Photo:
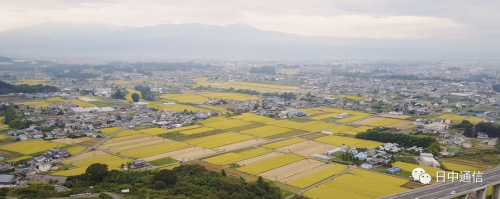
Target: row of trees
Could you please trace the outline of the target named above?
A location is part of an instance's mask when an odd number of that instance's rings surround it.
[[[371,140],[383,142],[398,143],[400,146],[405,147],[417,146],[419,147],[428,148],[433,143],[438,141],[434,138],[426,136],[422,137],[422,136],[409,135],[400,133],[390,133],[387,128],[375,128],[365,131],[367,132],[357,133],[356,138],[368,140]]]
[[[490,137],[500,137],[500,125],[498,125],[494,123],[481,122],[475,125],[471,123],[467,120],[463,120],[461,123],[452,125],[450,128],[455,129],[459,129],[463,130],[463,132],[464,136],[471,137],[477,137],[479,132],[485,133]]]
[[[280,189],[269,182],[265,182],[261,177],[255,182],[250,183],[241,178],[228,177],[224,172],[220,173],[206,170],[203,166],[197,165],[182,165],[171,170],[167,170],[153,171],[149,170],[143,171],[109,171],[106,164],[97,163],[88,167],[84,175],[68,177],[65,186],[69,187],[73,191],[77,190],[82,191],[86,190],[89,186],[93,186],[92,192],[99,192],[103,191],[114,192],[118,192],[122,189],[128,188],[133,198],[174,198],[180,196],[184,198],[267,198],[271,199],[278,198],[283,198]]]
[[[134,89],[140,92],[141,92],[142,99],[149,101],[155,101],[156,99],[156,97],[154,93],[152,92],[150,87],[138,85]],[[136,102],[135,100],[134,102]]]
[[[48,85],[41,85],[43,84],[35,85],[29,85],[25,84],[19,85],[13,85],[0,80],[0,94],[17,93],[35,93],[52,92],[56,92],[60,90],[56,87]]]

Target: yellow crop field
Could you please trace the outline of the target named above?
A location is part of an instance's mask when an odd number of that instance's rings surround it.
[[[126,100],[130,102],[133,102],[132,97],[131,98],[132,94],[136,93],[140,95],[138,96],[141,96],[141,100],[142,98],[141,92],[134,89],[128,88],[126,88],[126,91],[128,91],[128,93],[125,97]]]
[[[148,79],[144,78],[141,79],[133,80],[126,81],[128,80],[117,80],[107,81],[107,84],[124,85],[133,84],[143,83],[144,81],[148,81]]]
[[[239,142],[255,138],[250,136],[231,132],[226,132],[228,133],[224,133],[203,137],[199,138],[185,141],[190,144],[200,146],[206,148],[213,148],[221,146]]]
[[[108,135],[108,136],[114,133],[122,128],[123,127],[114,127],[110,128],[100,129],[98,130],[100,131],[106,135]]]
[[[341,119],[337,120],[336,121],[336,122],[341,123],[348,123],[363,119],[370,116],[370,114],[364,113],[362,114],[360,114],[356,115]]]
[[[89,95],[82,95],[84,96],[80,96],[76,97],[77,99],[81,97],[85,97],[91,99],[92,99],[100,102],[105,101],[99,98],[93,97]]]
[[[251,95],[239,93],[231,93],[213,92],[199,92],[198,94],[205,97],[217,99],[229,99],[242,101],[251,100],[260,100],[260,98],[259,97],[255,97]]]
[[[223,129],[228,129],[253,124],[255,123],[251,122],[240,120],[231,119],[227,119],[225,120],[211,123],[207,123],[203,125],[214,128]]]
[[[0,134],[0,140],[2,140],[8,138],[8,136],[4,134]]]
[[[311,118],[311,119],[318,120],[327,119],[325,118],[330,118],[340,115],[337,113],[328,113],[326,114],[319,115],[312,117]]]
[[[52,84],[45,82],[48,80],[42,80],[30,79],[26,79],[24,80],[20,80],[14,83],[14,85],[21,85],[25,84],[33,86],[34,85],[40,85],[38,84],[47,85],[51,85],[52,87]]]
[[[240,132],[242,133],[258,137],[266,137],[270,136],[287,132],[293,130],[287,128],[272,126],[262,126],[264,127],[259,127],[242,131]]]
[[[125,156],[130,157],[137,159],[156,155],[182,149],[189,147],[189,145],[185,143],[173,141],[171,142],[166,142],[142,147],[127,149],[120,152],[120,154]]]
[[[103,163],[107,164],[109,169],[113,170],[121,170],[120,165],[131,161],[126,159],[115,156],[113,156],[101,151],[91,151],[73,158],[63,161],[64,164],[68,164],[75,165],[76,169],[61,171],[53,173],[52,175],[65,176],[69,176],[78,175],[84,173],[88,166],[95,163]]]
[[[72,100],[72,103],[80,107],[93,107],[96,105],[94,104],[78,100]]]
[[[164,94],[160,96],[161,98],[162,99],[168,101],[174,101],[180,103],[188,103],[199,104],[208,101],[210,101],[210,98],[204,96],[193,94]]]
[[[472,173],[474,173],[474,171],[483,171],[486,169],[482,168],[476,167],[464,165],[448,162],[441,161],[442,165],[447,169],[459,172],[470,171]]]
[[[18,162],[19,161],[34,158],[31,156],[22,156],[15,158],[9,160],[7,161]]]
[[[474,117],[470,117],[465,119],[466,121],[467,119],[470,123],[475,124],[479,123],[485,120],[480,118]]]
[[[46,100],[49,102],[56,102],[67,103],[67,100],[63,99],[60,97],[52,97]]]
[[[30,102],[16,102],[13,104],[18,105],[22,104],[26,106],[32,106],[30,105],[43,108],[47,108],[50,104],[48,102],[40,101],[34,101]]]
[[[231,117],[232,119],[236,119],[248,121],[257,122],[265,123],[268,122],[275,121],[275,119],[268,117],[259,115],[252,113],[243,113],[240,115]]]
[[[366,121],[359,122],[361,123],[361,124],[369,126],[382,127],[384,127],[398,122],[402,121],[402,120],[391,118],[371,118]]]
[[[213,164],[222,165],[227,165],[236,162],[259,156],[265,154],[269,153],[272,151],[261,148],[254,148],[256,149],[252,149],[237,153],[233,152],[228,153],[205,159],[205,161],[206,161]]]
[[[119,133],[114,136],[113,138],[117,138],[122,137],[133,135],[140,134],[141,132],[129,129],[125,130],[123,130]]]
[[[449,118],[455,116],[451,114],[444,114],[437,117],[438,118],[445,120]]]
[[[352,129],[355,127],[345,125],[343,126],[337,127],[330,129],[329,129],[325,131],[330,132],[336,134],[351,130]]]
[[[335,165],[327,168],[311,174],[295,180],[288,182],[288,184],[299,188],[304,188],[308,187],[325,179],[328,178],[348,169],[348,167],[344,165]]]
[[[181,166],[181,164],[174,164],[176,165],[172,165],[160,168],[160,170],[171,170],[177,167]]]
[[[313,122],[304,123],[307,124],[298,129],[300,130],[311,131],[316,131],[325,129],[333,127],[340,125],[335,123],[330,123],[318,121],[311,121]]]
[[[301,142],[306,141],[305,139],[301,138],[293,138],[285,140],[284,140],[268,144],[264,145],[263,146],[263,147],[273,149],[275,149],[283,147],[294,144]]]
[[[285,154],[280,156],[268,159],[258,162],[245,166],[238,168],[237,169],[237,170],[250,174],[255,175],[266,171],[286,165],[295,162],[305,159],[302,157],[290,154]]]
[[[71,155],[75,155],[87,149],[84,147],[78,146],[74,146],[66,149]]]
[[[350,129],[350,131],[361,132],[365,132],[370,129],[372,129],[372,127],[362,126],[361,127],[353,128],[355,129]]]
[[[222,112],[227,111],[227,109],[222,107],[213,106],[207,105],[197,105],[200,107],[204,109],[218,112]]]
[[[236,90],[242,89],[253,90],[264,93],[275,92],[300,92],[298,87],[288,86],[284,86],[268,84],[253,83],[243,82],[209,82],[204,79],[197,78],[193,80],[197,82],[197,85],[194,86],[199,86],[217,88],[228,89],[232,88]]]
[[[179,133],[186,135],[190,135],[195,134],[202,133],[215,130],[214,128],[204,127],[200,127],[202,128],[198,128],[182,131]]]
[[[181,127],[181,128],[171,129],[156,128],[152,128],[137,130],[140,132],[152,135],[156,135],[163,134],[170,132],[173,132],[170,130],[174,130],[178,131],[182,130],[182,128],[186,128],[187,127]],[[187,129],[190,129],[194,127],[197,128],[197,126],[186,126],[190,128]]]
[[[297,109],[300,111],[305,113],[309,116],[313,116],[323,114],[324,114],[326,113],[320,110],[310,109]]]
[[[55,143],[47,141],[37,140],[27,140],[29,141],[24,141],[18,142],[0,147],[3,150],[16,152],[24,154],[32,154],[46,151],[54,147],[63,147],[67,145],[60,143]]]
[[[337,146],[340,146],[344,144],[350,147],[365,148],[369,149],[378,147],[379,146],[384,144],[385,143],[374,141],[372,141],[354,138],[338,136],[332,135],[334,136],[325,136],[315,139],[316,141]]]
[[[453,115],[452,117],[446,118],[452,121],[460,121],[466,118],[467,117],[463,116]]]
[[[382,174],[375,173],[358,169],[354,169],[347,174],[342,175],[330,181],[308,191],[303,194],[311,198],[317,198],[321,199],[326,198],[376,198],[401,192],[407,191],[408,189],[400,187],[404,184],[408,182],[408,180],[406,180]]]
[[[402,169],[403,170],[411,172],[414,169],[418,167],[423,168],[426,172],[427,173],[433,177],[436,177],[438,171],[443,171],[443,170],[425,166],[412,164],[398,161],[397,160],[394,164],[393,162],[393,166],[400,166]]]
[[[228,121],[228,118],[218,117],[213,117],[209,118],[205,120],[198,122],[199,123],[205,125],[211,123],[213,123],[223,121]]]

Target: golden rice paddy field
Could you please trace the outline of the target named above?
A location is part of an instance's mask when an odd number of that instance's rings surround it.
[[[326,132],[330,132],[336,134],[342,133],[346,131],[348,131],[355,128],[355,127],[344,125],[345,126],[341,126],[326,130]]]
[[[126,91],[128,91],[128,93],[125,97],[126,100],[130,102],[133,102],[133,100],[131,96],[132,96],[132,94],[136,93],[140,95],[142,99],[142,97],[141,92],[138,91],[134,89],[128,88],[126,88]]]
[[[219,112],[223,112],[227,111],[227,109],[222,107],[213,106],[207,105],[198,105],[198,107],[202,108],[202,109],[214,111]]]
[[[80,107],[93,107],[97,105],[94,104],[78,100],[72,100],[71,102],[76,105]]]
[[[0,116],[0,130],[7,129],[10,127],[6,124],[4,124],[4,121],[5,117],[4,116]],[[3,137],[2,139],[4,139]]]
[[[232,128],[244,126],[254,124],[253,122],[243,121],[244,120],[228,119],[223,119],[225,120],[215,122],[207,123],[204,124],[204,126],[220,129],[230,129]]]
[[[221,146],[219,147],[212,148],[213,150],[220,151],[227,151],[232,150],[241,149],[258,145],[263,143],[267,141],[267,140],[260,138],[254,138],[256,139],[251,139],[239,142]]]
[[[469,171],[472,173],[474,173],[474,171],[484,171],[485,169],[483,168],[470,166],[448,162],[441,161],[442,167],[443,165],[446,169],[455,171],[460,172]]]
[[[82,96],[78,96],[76,97],[77,99],[83,97],[95,100],[99,102],[101,102],[105,101],[99,98],[93,97],[89,95],[84,95]]]
[[[371,118],[356,122],[356,123],[368,126],[380,127],[384,127],[398,122],[403,121],[398,119],[388,118],[374,117],[372,118]]]
[[[474,117],[471,117],[464,119],[467,120],[473,124],[476,124],[484,121],[485,120],[480,118]]]
[[[268,117],[255,114],[251,113],[242,113],[241,115],[230,117],[233,119],[246,120],[244,121],[258,122],[263,123],[275,121],[275,119]]]
[[[74,138],[76,139],[68,138],[64,138],[51,140],[51,142],[61,143],[63,144],[70,145],[77,144],[79,143],[88,141],[92,139],[93,138],[87,137],[83,137],[79,138]]]
[[[20,104],[27,106],[34,106],[43,108],[47,108],[50,104],[50,103],[43,101],[32,101],[30,102],[16,102],[13,104],[18,105],[22,105]]]
[[[200,126],[185,126],[187,127],[183,127],[172,129],[155,128],[151,128],[138,130],[140,132],[152,135],[156,135],[163,134],[171,132],[182,131],[184,129],[188,129],[197,128]]]
[[[273,126],[262,126],[264,127],[259,127],[242,131],[240,132],[242,133],[258,137],[267,137],[291,131],[293,130],[291,129],[281,127]]]
[[[239,93],[232,93],[214,92],[200,92],[197,94],[208,98],[221,99],[229,99],[241,101],[252,100],[260,100],[260,98],[251,95]]]
[[[280,156],[265,160],[248,165],[238,168],[237,169],[237,170],[250,174],[255,175],[276,168],[302,160],[303,159],[305,158],[302,157],[290,154],[285,154]]]
[[[305,141],[286,146],[277,149],[275,150],[280,152],[287,153],[291,153],[300,155],[306,157],[311,157],[315,154],[322,154],[327,151],[337,148],[337,146],[322,143],[309,140]]]
[[[9,160],[7,161],[18,162],[19,161],[34,158],[31,156],[22,156],[15,158]]]
[[[387,127],[392,128],[407,129],[411,129],[416,127],[414,126],[412,121],[404,120],[402,121],[398,122],[385,126]]]
[[[436,177],[438,171],[443,171],[443,170],[425,166],[412,164],[398,161],[397,161],[391,165],[396,166],[400,166],[402,169],[403,170],[411,172],[414,169],[418,167],[423,168],[426,172],[427,173],[433,177]]]
[[[266,149],[260,148],[252,148],[250,149],[239,152],[231,152],[216,156],[205,159],[207,162],[218,165],[226,165],[258,156],[269,153],[272,151]]]
[[[362,126],[361,127],[357,127],[357,128],[350,129],[350,131],[360,132],[364,132],[370,129],[372,129],[372,127]]]
[[[202,127],[200,128],[196,128],[188,130],[182,131],[179,133],[186,135],[190,135],[202,133],[211,131],[215,130],[214,128],[206,127]]]
[[[359,169],[354,169],[347,173],[335,178],[330,181],[312,189],[304,193],[305,196],[312,198],[324,199],[335,198],[354,198],[358,199],[369,198],[376,198],[401,192],[407,191],[408,189],[400,187],[409,181],[406,180],[382,174],[375,173]]]
[[[329,123],[318,121],[306,122],[306,123],[290,121],[288,120],[275,120],[277,121],[268,122],[265,124],[276,126],[300,130],[309,131],[317,131],[334,127],[338,125],[339,124],[333,123]]]
[[[109,140],[99,147],[100,148],[129,157],[137,159],[157,155],[174,151],[190,147],[188,144],[158,137],[146,134],[137,134],[129,136],[117,138],[113,138]]]
[[[283,147],[297,143],[301,142],[306,141],[306,139],[300,138],[290,138],[292,139],[288,139],[272,143],[264,145],[263,146],[263,147],[273,149],[275,149]]]
[[[399,115],[385,114],[381,114],[377,116],[389,118],[402,119],[406,119],[410,117],[411,116],[405,115]]]
[[[114,127],[110,128],[100,129],[98,130],[100,131],[106,135],[109,135],[107,136],[111,135],[121,129],[123,127]]]
[[[465,116],[461,116],[450,114],[443,114],[443,115],[436,117],[444,120],[449,120],[453,121],[457,122],[455,121],[460,121],[466,118]]]
[[[318,120],[320,120],[334,117],[340,115],[337,113],[325,113],[327,114],[316,115],[318,116],[311,117],[311,119]]]
[[[314,139],[316,141],[329,144],[331,144],[337,146],[345,145],[349,147],[363,148],[372,149],[384,144],[385,143],[374,141],[372,141],[354,138],[338,136],[333,135],[331,136],[326,136]]]
[[[97,150],[95,151],[91,151],[81,155],[71,158],[62,162],[65,164],[69,164],[73,165],[78,168],[69,170],[61,171],[53,173],[52,175],[65,176],[70,176],[83,174],[89,165],[96,163],[107,163],[109,170],[121,170],[120,165],[129,162],[129,160],[121,158],[117,156],[113,156],[107,153]]]
[[[186,148],[179,150],[173,151],[143,158],[140,159],[147,161],[151,161],[168,157],[172,158],[172,159],[184,161],[189,160],[195,159],[213,154],[217,153],[217,151],[200,147],[189,147],[191,148]]]
[[[186,142],[192,145],[195,145],[200,146],[206,148],[213,148],[221,146],[239,142],[251,139],[253,139],[253,137],[236,133],[230,132],[226,132],[228,133],[223,133],[204,137],[188,140]]]
[[[212,117],[205,120],[201,121],[200,121],[197,123],[205,125],[211,123],[219,122],[223,121],[227,121],[228,120],[227,118],[219,117]]]
[[[275,181],[282,182],[282,183],[287,180],[284,180],[295,175],[300,174],[309,170],[315,169],[315,168],[324,166],[326,163],[317,160],[311,159],[304,159],[299,161],[288,164],[284,166],[273,169],[259,174],[259,176],[261,176],[264,178]]]
[[[44,85],[48,85],[53,86],[52,84],[48,83],[47,84],[47,80],[42,80],[30,79],[26,79],[24,80],[20,80],[14,83],[14,85],[20,85],[25,84],[33,86],[33,85],[37,85],[41,84]]]
[[[27,141],[23,141],[10,144],[0,147],[0,149],[8,151],[16,152],[24,154],[31,154],[43,152],[48,150],[54,147],[63,147],[67,145],[60,143],[56,143],[48,141],[36,140],[29,140]]]
[[[348,169],[348,167],[344,165],[327,165],[330,166],[325,168],[321,166],[321,170],[319,170],[299,178],[297,178],[291,181],[287,182],[287,184],[300,188],[305,188],[313,185],[325,179],[340,173]]]
[[[78,146],[74,146],[72,147],[66,148],[66,149],[71,155],[75,155],[87,149],[84,147]]]
[[[2,140],[8,138],[8,136],[4,134],[0,134],[0,140]]]

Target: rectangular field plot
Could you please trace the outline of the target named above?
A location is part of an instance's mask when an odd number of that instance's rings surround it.
[[[352,129],[354,129],[354,127],[345,125],[343,126],[341,126],[326,130],[328,132],[330,132],[336,134],[351,130]]]
[[[253,122],[244,121],[242,120],[230,119],[226,119],[221,121],[209,123],[204,124],[204,126],[221,129],[229,129],[254,124]]]
[[[182,134],[187,135],[191,135],[195,134],[202,133],[215,130],[215,129],[207,127],[202,127],[200,128],[196,128],[188,130],[182,131],[179,132]]]
[[[302,157],[290,154],[285,154],[280,156],[265,160],[258,162],[245,166],[238,168],[237,170],[250,174],[255,175],[272,169],[276,168],[302,160],[303,159],[305,158]]]
[[[325,114],[319,115],[312,117],[311,118],[311,119],[318,120],[320,120],[334,117],[339,115],[339,113],[329,113]]]
[[[350,129],[350,131],[361,132],[365,132],[370,129],[372,129],[372,127],[362,126],[361,127],[353,128],[355,129]]]
[[[360,120],[370,116],[369,114],[362,114],[364,115],[359,115],[349,116],[349,117],[337,120],[336,121],[336,122],[341,123],[348,123]]]
[[[356,123],[364,125],[378,127],[382,127],[390,125],[402,121],[398,119],[388,118],[374,117],[372,118],[371,118],[357,122]]]
[[[139,134],[135,135],[118,138],[114,138],[109,140],[99,147],[100,148],[129,157],[136,158],[142,158],[156,155],[178,150],[189,147],[188,144],[158,137],[146,134]]]
[[[267,141],[267,140],[259,138],[255,138],[257,139],[252,139],[234,143],[213,148],[211,149],[218,151],[226,151],[248,147],[260,144]]]
[[[311,159],[304,159],[281,167],[264,172],[258,175],[270,180],[282,182],[282,180],[289,177],[321,166],[325,165],[326,163]]]
[[[260,100],[260,98],[259,97],[255,97],[251,95],[239,93],[232,93],[214,92],[200,92],[197,94],[208,98],[223,99],[229,99],[242,101],[251,100]]]
[[[202,126],[194,125],[190,125],[192,126],[186,126],[177,128],[169,129],[156,128],[142,129],[138,131],[152,135],[156,135],[168,133],[174,132],[178,132],[188,130],[199,128]]]
[[[315,139],[316,141],[324,143],[331,144],[336,146],[340,146],[344,144],[349,147],[365,148],[369,149],[378,147],[379,146],[384,144],[385,143],[374,141],[372,141],[360,139],[346,137],[336,136],[332,135],[334,136],[326,136]]]
[[[247,135],[243,135],[236,133],[229,132],[227,133],[223,133],[204,137],[190,140],[186,141],[188,143],[194,145],[200,146],[206,148],[213,148],[230,144],[247,140],[255,138]]]
[[[275,152],[271,152],[269,153],[265,153],[267,154],[257,156],[243,160],[234,163],[237,165],[240,166],[244,166],[248,165],[262,161],[276,157],[277,157],[283,154],[281,153]]]
[[[267,137],[283,133],[288,132],[293,130],[291,129],[282,127],[272,126],[262,126],[264,127],[259,127],[242,131],[240,132],[242,133],[255,136],[258,137]]]
[[[427,173],[433,177],[436,177],[438,171],[443,171],[443,170],[425,166],[412,164],[398,161],[397,160],[394,164],[393,162],[393,166],[400,166],[402,169],[403,170],[411,172],[414,171],[412,170],[418,167],[423,168],[426,172]]]
[[[305,196],[312,198],[326,199],[329,198],[376,198],[402,192],[409,190],[408,189],[400,187],[409,181],[406,180],[382,174],[375,173],[358,169],[354,169],[347,174],[344,174],[330,181],[312,189],[304,193]]]
[[[313,173],[308,173],[307,175],[303,175],[303,176],[287,182],[287,184],[300,188],[305,188],[313,185],[325,179],[340,173],[348,169],[348,167],[344,165],[327,165],[330,167],[321,167],[321,170],[316,170],[315,169]]]
[[[260,148],[254,148],[252,149],[247,150],[240,152],[232,152],[212,157],[205,159],[205,161],[206,161],[213,164],[222,165],[226,165],[258,156],[266,154],[271,152],[272,151],[266,149]]]
[[[259,122],[263,123],[275,121],[275,119],[264,116],[259,115],[251,113],[242,113],[241,115],[230,117],[233,119],[245,120],[246,121]]]
[[[305,139],[301,138],[290,138],[292,139],[288,139],[272,143],[264,145],[263,146],[263,147],[268,148],[274,149],[279,148],[293,144],[301,142],[306,141]]]
[[[277,151],[287,153],[292,153],[307,157],[311,157],[315,154],[323,154],[328,151],[337,148],[337,146],[335,146],[318,142],[308,140],[306,141],[290,145],[283,147],[277,149]]]
[[[477,167],[463,165],[449,162],[447,162],[441,161],[442,165],[447,169],[459,172],[470,171],[472,173],[474,173],[474,171],[483,171],[486,169]]]
[[[187,148],[170,152],[160,154],[143,158],[140,159],[147,161],[151,161],[168,157],[178,160],[184,161],[186,160],[197,159],[197,158],[216,153],[216,151],[209,149],[205,149],[201,147],[189,147],[191,148]]]
[[[162,99],[168,101],[174,101],[180,103],[191,103],[195,104],[202,103],[206,101],[210,101],[211,100],[207,97],[198,95],[190,94],[164,94],[159,97]]]
[[[141,132],[129,129],[125,130],[123,130],[121,131],[112,138],[115,138],[124,137],[132,135],[141,134]]]
[[[386,126],[386,127],[393,128],[406,129],[410,129],[414,127],[416,126],[414,126],[412,121],[404,120],[402,121],[400,121]]]
[[[89,165],[96,163],[103,163],[107,164],[110,170],[121,170],[120,165],[131,161],[126,159],[115,156],[109,154],[98,150],[94,151],[91,151],[81,155],[71,158],[62,162],[65,164],[69,164],[73,165],[78,168],[69,170],[61,171],[53,173],[52,175],[65,176],[70,176],[83,174]]]
[[[156,155],[182,149],[189,147],[189,145],[185,143],[173,141],[169,141],[171,142],[165,142],[152,145],[137,147],[121,151],[120,154],[129,157],[135,158],[135,159],[153,156]]]
[[[107,136],[111,135],[121,129],[123,127],[114,127],[110,128],[100,129],[98,130],[100,131],[106,135],[109,135]]]
[[[66,146],[65,144],[39,140],[27,140],[29,141],[25,141],[17,142],[0,147],[0,149],[8,151],[16,152],[24,154],[32,154],[37,153],[44,152],[54,147],[62,147]]]
[[[470,117],[465,119],[466,121],[467,119],[470,123],[475,124],[479,123],[485,120],[480,118],[474,117]]]

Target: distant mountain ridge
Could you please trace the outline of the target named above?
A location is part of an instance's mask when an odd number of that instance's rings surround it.
[[[236,25],[218,26],[198,24],[163,25],[135,28],[92,24],[84,25],[78,25],[62,23],[48,23],[25,28],[9,30],[0,32],[0,54],[9,55],[54,56],[105,56],[152,57],[209,58],[278,58],[291,59],[366,58],[405,59],[419,59],[462,58],[466,57],[475,58],[494,58],[499,51],[500,41],[498,36],[474,39],[388,39],[310,37],[285,33],[261,30],[245,25]]]

